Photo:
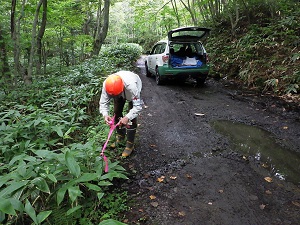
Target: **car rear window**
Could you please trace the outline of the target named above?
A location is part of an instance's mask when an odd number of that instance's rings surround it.
[[[173,38],[180,36],[185,37],[199,37],[203,36],[204,33],[205,35],[205,31],[195,31],[187,30],[189,31],[184,31],[174,32],[172,35]]]
[[[191,49],[193,53],[201,54],[203,52],[202,45],[198,42],[196,43],[172,43],[170,46],[170,48],[173,48],[175,53],[181,53],[179,52],[184,51],[188,48],[192,48]]]

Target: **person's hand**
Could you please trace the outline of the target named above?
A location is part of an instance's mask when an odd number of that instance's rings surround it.
[[[110,125],[112,121],[112,118],[109,116],[104,116],[104,121],[105,119],[106,124]]]
[[[120,119],[120,126],[124,125],[127,126],[129,122],[129,120],[126,116]]]

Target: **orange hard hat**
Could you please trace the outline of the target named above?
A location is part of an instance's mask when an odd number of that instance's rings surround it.
[[[113,75],[108,76],[105,81],[105,89],[108,94],[113,95],[115,96],[120,94],[123,91],[124,87],[123,81],[121,77],[120,76],[116,74],[111,74]]]

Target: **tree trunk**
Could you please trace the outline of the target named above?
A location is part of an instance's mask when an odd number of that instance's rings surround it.
[[[46,46],[45,48],[45,43],[43,43],[42,47],[42,51],[43,65],[43,71],[44,69],[43,73],[46,74],[47,56],[48,56]]]
[[[20,62],[20,36],[21,24],[21,20],[23,19],[25,8],[26,0],[23,0],[22,3],[21,11],[20,11],[18,19],[16,21],[15,9],[16,11],[16,0],[12,0],[11,17],[11,36],[13,41],[14,65],[14,69],[13,78],[15,79],[14,82],[15,84],[17,81],[18,77],[22,77],[24,79],[26,72],[25,68],[24,68]]]
[[[35,13],[35,15],[32,27],[31,43],[31,47],[29,56],[29,60],[27,72],[24,76],[24,80],[25,84],[30,84],[32,83],[32,79],[33,65],[34,58],[36,47],[35,45],[37,32],[37,27],[39,12],[44,0],[40,0],[37,6]]]
[[[2,27],[0,23],[0,83],[4,83],[1,86],[5,87],[9,85],[11,84],[10,77],[11,79],[11,76],[8,62],[7,53],[4,37]],[[7,88],[3,88],[5,89]]]
[[[109,22],[109,14],[110,0],[104,0],[104,8],[102,9],[101,10],[102,0],[99,0],[98,3],[97,23],[97,25],[95,29],[95,35],[92,54],[93,55],[95,56],[98,55],[101,49],[101,47],[107,35]],[[101,21],[103,20],[103,26],[101,22]],[[103,9],[103,15],[102,12],[101,12]]]
[[[236,3],[234,6],[236,8],[234,8],[235,10],[235,20],[233,17],[234,15],[231,15],[231,13],[229,13],[229,16],[231,24],[231,29],[232,37],[234,38],[236,36],[236,32],[235,31],[238,24],[240,18],[239,15],[239,7]]]
[[[92,13],[88,12],[87,12],[85,21],[83,25],[83,32],[85,35],[89,35],[90,33],[90,24],[92,21],[93,16]]]
[[[212,20],[215,22],[216,22],[216,14],[213,0],[211,0],[208,2],[208,6]]]
[[[194,25],[197,25],[198,22],[197,21],[194,9],[194,5],[191,5],[189,0],[188,1],[187,5],[183,0],[180,0],[181,2],[189,13],[190,13],[191,18]]]
[[[16,0],[12,0],[11,13],[11,19],[10,23],[11,29],[11,37],[13,40],[14,36],[15,35],[13,35],[15,31],[15,16],[16,4]]]
[[[175,0],[171,0],[172,7],[175,14],[176,15],[177,25],[179,28],[181,25],[179,15],[177,5]]]
[[[206,11],[206,6],[202,3],[199,1],[197,1],[198,11],[199,9],[199,15],[201,15],[203,20],[204,20],[205,23],[209,23],[207,22],[211,19],[210,18],[207,12]]]
[[[37,65],[37,74],[39,74],[41,73],[42,57],[42,41],[45,31],[47,19],[47,0],[43,0],[43,14],[42,19],[41,26],[38,33],[37,40],[37,54],[38,58]]]

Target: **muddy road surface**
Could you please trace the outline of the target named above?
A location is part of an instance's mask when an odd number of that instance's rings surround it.
[[[291,108],[279,101],[270,97],[257,96],[249,92],[231,88],[228,82],[209,79],[203,87],[196,87],[193,82],[181,83],[171,82],[163,86],[157,86],[154,78],[146,78],[142,60],[138,62],[137,72],[141,77],[143,84],[142,98],[145,104],[145,108],[139,118],[139,125],[135,150],[129,158],[125,160],[125,164],[130,172],[130,179],[123,186],[129,191],[131,208],[124,221],[128,224],[167,225],[233,225],[300,224],[300,133],[299,106],[295,105]]]

